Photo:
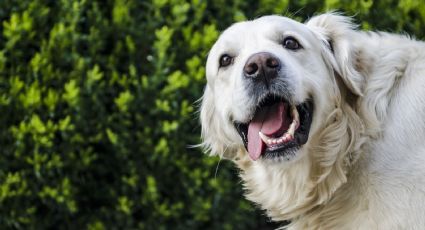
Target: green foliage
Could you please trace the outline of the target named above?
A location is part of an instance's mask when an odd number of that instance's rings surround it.
[[[393,32],[404,31],[420,38],[424,36],[425,6],[417,1],[373,0],[314,0],[246,1],[156,0],[148,1],[126,0],[79,0],[71,1],[33,0],[2,0],[0,7],[0,227],[8,229],[264,229],[271,227],[262,213],[241,197],[241,185],[232,166],[217,159],[204,156],[199,149],[187,148],[200,142],[195,101],[201,96],[204,83],[204,64],[208,51],[220,32],[233,22],[257,17],[266,14],[285,14],[300,20],[330,9],[339,9],[353,16],[366,29],[380,29]]]

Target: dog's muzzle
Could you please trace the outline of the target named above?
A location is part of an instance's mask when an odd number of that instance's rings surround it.
[[[252,55],[248,58],[243,68],[243,76],[247,81],[247,85],[250,90],[249,96],[256,98],[257,104],[254,113],[249,117],[253,118],[247,123],[235,122],[235,126],[242,139],[247,150],[252,160],[256,160],[262,157],[287,157],[301,146],[307,142],[311,123],[312,121],[313,105],[312,100],[308,100],[304,103],[298,104],[291,103],[291,91],[284,74],[285,73],[281,73],[282,65],[281,61],[273,54],[266,52],[260,52]]]

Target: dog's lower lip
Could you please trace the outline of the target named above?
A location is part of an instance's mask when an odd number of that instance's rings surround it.
[[[277,145],[269,146],[266,147],[265,153],[269,152],[273,152],[285,150],[287,148],[291,147],[295,147],[297,144],[295,140],[294,140],[281,144]]]
[[[268,159],[272,159],[278,157],[285,157],[289,155],[289,154],[293,152],[292,150],[295,150],[301,147],[300,146],[295,140],[293,141],[291,141],[278,146],[268,147],[267,147],[265,151],[262,155],[262,157]]]

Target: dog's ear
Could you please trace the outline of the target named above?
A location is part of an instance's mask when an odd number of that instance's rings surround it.
[[[223,158],[230,159],[234,158],[234,150],[232,147],[233,142],[229,140],[229,130],[223,129],[224,120],[219,118],[221,117],[215,109],[214,93],[208,84],[205,88],[203,96],[201,101],[200,111],[201,133],[202,142],[199,146],[203,148],[212,155],[218,155]]]
[[[363,93],[364,78],[360,72],[362,67],[358,63],[363,63],[361,55],[354,45],[353,37],[356,27],[352,22],[350,17],[346,17],[336,13],[328,13],[312,17],[306,24],[311,30],[320,36],[320,37],[327,46],[328,50],[334,58],[331,62],[332,65],[337,74],[341,77],[346,86],[355,94],[361,96]]]
[[[214,112],[213,99],[211,90],[207,84],[204,90],[203,96],[200,102],[201,102],[200,112],[201,132],[202,143],[201,145],[207,152],[211,152],[213,155],[219,151],[216,146],[214,139],[216,133],[216,129],[214,119]]]

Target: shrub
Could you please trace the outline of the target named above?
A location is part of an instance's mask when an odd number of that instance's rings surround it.
[[[231,164],[203,155],[201,150],[187,147],[200,141],[195,101],[201,96],[204,83],[204,64],[209,49],[221,31],[235,21],[258,17],[264,14],[285,14],[301,20],[318,12],[331,8],[338,8],[355,17],[364,29],[376,28],[394,31],[406,31],[419,37],[424,37],[425,7],[415,1],[374,0],[348,1],[320,0],[304,1],[282,0],[238,1],[164,0],[143,1],[131,0],[81,0],[69,1],[35,0],[31,1],[3,0],[0,4],[1,33],[0,38],[0,226],[10,229],[263,229],[273,227],[263,213],[241,197],[241,185]]]

